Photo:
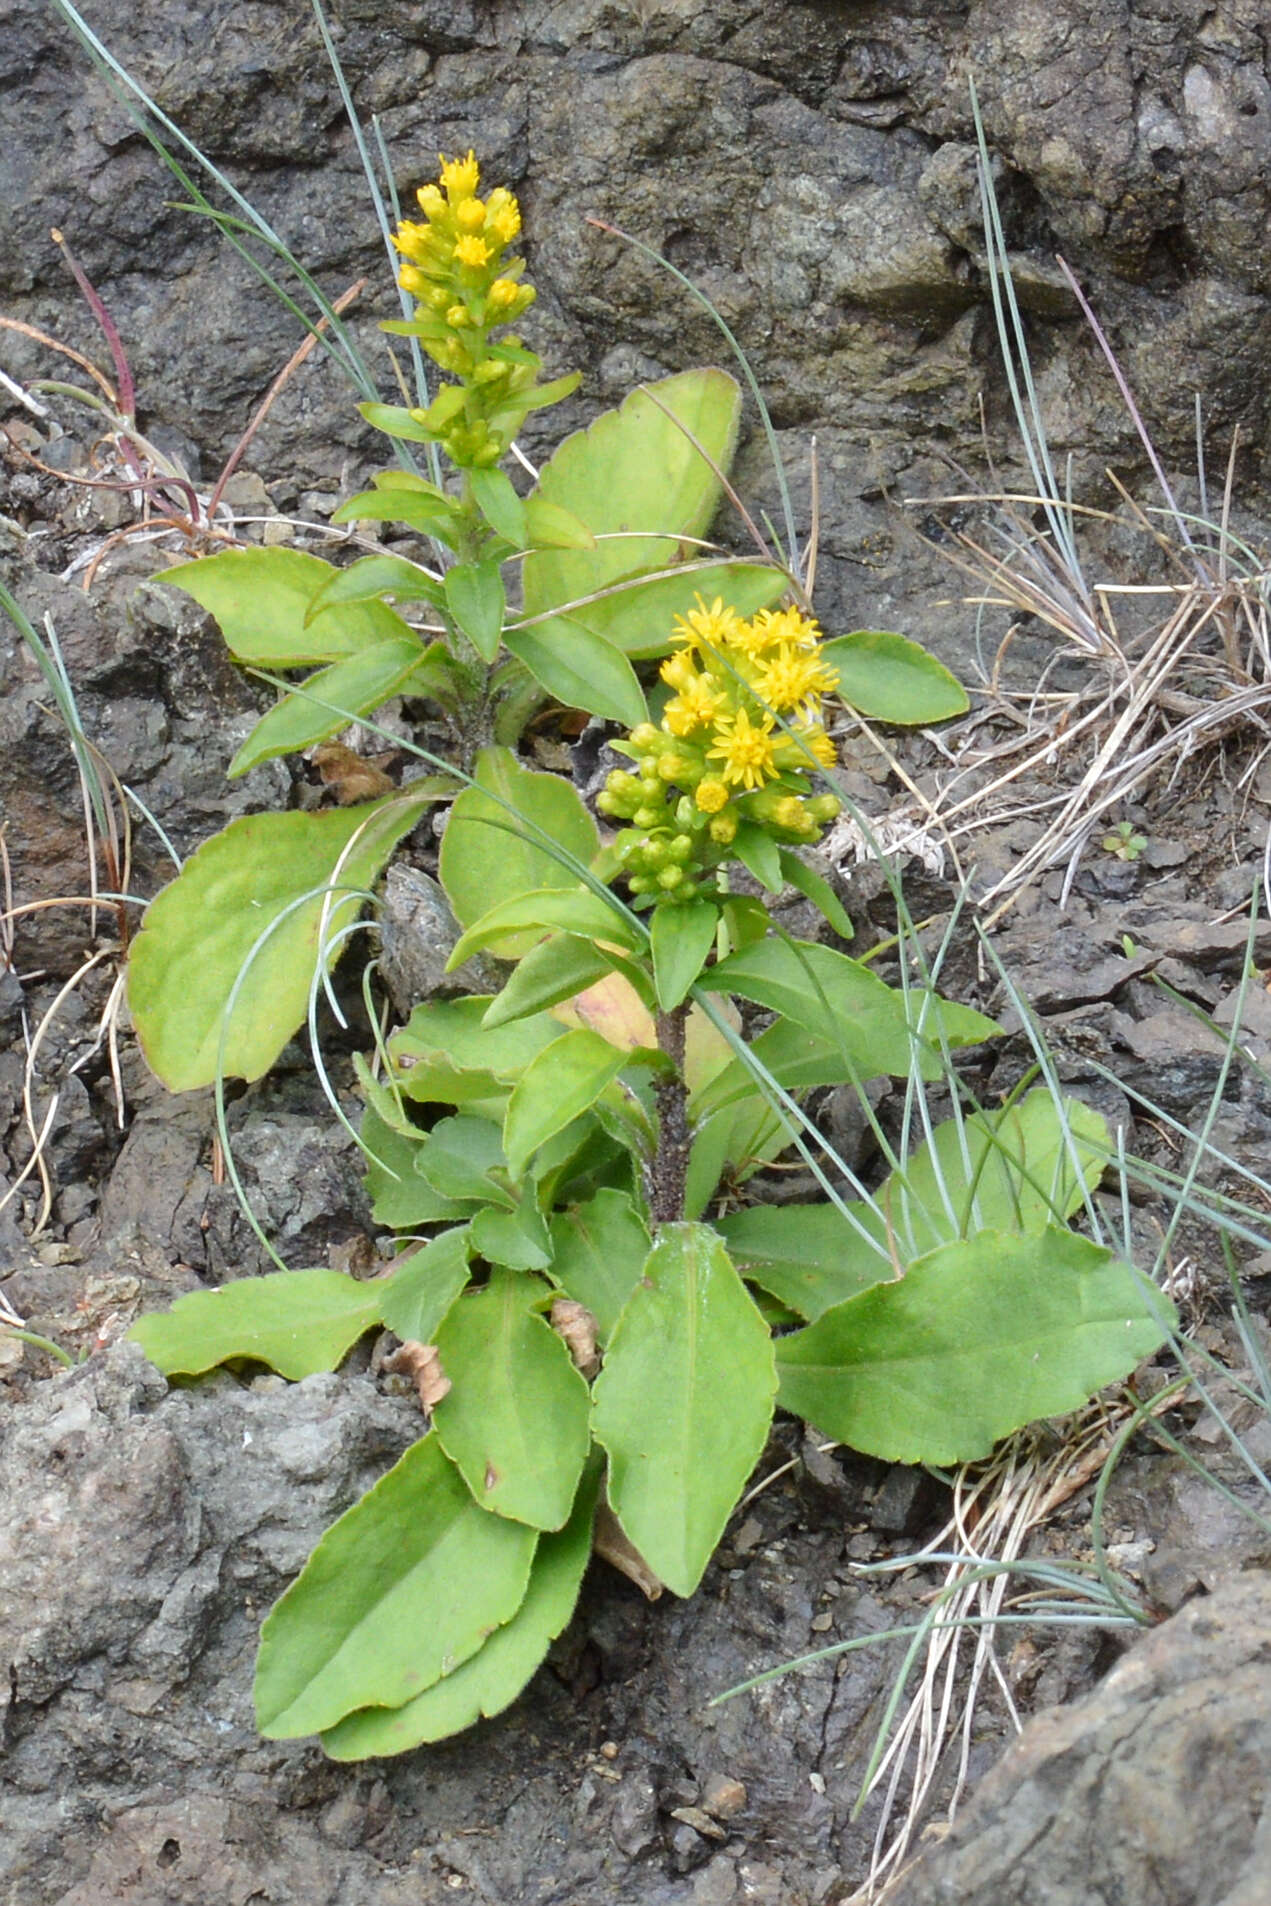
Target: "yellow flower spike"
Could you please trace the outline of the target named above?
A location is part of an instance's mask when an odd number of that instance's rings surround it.
[[[489,246],[484,239],[466,233],[457,240],[454,253],[456,261],[462,266],[479,269],[488,263],[492,254]]]
[[[465,159],[446,160],[445,155],[439,155],[440,165],[440,184],[453,206],[474,195],[479,181],[479,166],[473,150],[469,149]]]
[[[730,798],[730,791],[725,781],[709,776],[699,783],[695,792],[695,801],[698,808],[707,814],[718,814],[726,805]]]
[[[753,791],[777,774],[772,735],[773,719],[766,715],[759,727],[753,724],[747,711],[742,707],[735,715],[720,717],[716,724],[716,742],[707,752],[708,759],[718,759],[723,763],[722,774],[726,781]]]

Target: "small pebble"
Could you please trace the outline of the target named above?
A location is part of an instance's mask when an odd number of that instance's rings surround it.
[[[742,1782],[726,1774],[712,1773],[706,1780],[702,1796],[702,1808],[715,1818],[722,1821],[730,1820],[746,1806],[748,1797],[746,1788]]]
[[[612,1741],[602,1743],[599,1750],[600,1754],[604,1759],[612,1761],[617,1759],[620,1751],[618,1744]]]

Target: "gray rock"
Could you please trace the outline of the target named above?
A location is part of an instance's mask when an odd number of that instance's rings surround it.
[[[897,1906],[1093,1906],[1263,1906],[1271,1873],[1271,1576],[1259,1573],[1235,1578],[1187,1607],[1135,1646],[1093,1693],[1070,1707],[1036,1718],[985,1782],[940,1845],[924,1855],[893,1896]]]

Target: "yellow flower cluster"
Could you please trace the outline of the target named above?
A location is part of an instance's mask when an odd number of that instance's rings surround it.
[[[697,608],[675,621],[675,650],[660,672],[673,693],[664,706],[660,725],[641,724],[619,748],[633,759],[638,772],[612,774],[599,801],[601,810],[631,823],[617,842],[633,891],[659,900],[692,898],[734,847],[741,827],[757,827],[780,843],[811,844],[840,809],[833,795],[813,795],[808,775],[835,765],[835,751],[821,720],[821,699],[837,686],[837,674],[819,654],[821,634],[816,622],[793,608],[761,612],[745,620],[718,598],[708,607],[699,596]]]
[[[461,376],[471,373],[479,363],[486,334],[493,328],[513,322],[535,299],[534,287],[520,283],[525,260],[505,257],[506,250],[522,230],[517,198],[500,187],[483,199],[477,195],[480,168],[471,150],[464,159],[441,160],[440,181],[421,187],[416,196],[425,221],[402,221],[393,240],[404,261],[398,282],[418,301],[422,315],[437,319],[437,336],[424,338],[425,349],[442,368]]]

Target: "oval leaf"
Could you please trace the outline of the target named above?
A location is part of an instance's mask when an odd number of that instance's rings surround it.
[[[486,663],[493,662],[500,646],[506,605],[506,598],[499,564],[493,560],[478,563],[457,564],[446,571],[444,586],[447,607],[455,622]]]
[[[436,1434],[482,1508],[544,1530],[561,1529],[569,1515],[589,1447],[588,1386],[573,1365],[567,1346],[536,1310],[547,1293],[540,1279],[517,1271],[496,1270],[487,1285],[454,1306],[436,1337],[442,1368],[453,1386],[434,1412]]]
[[[1173,1309],[1160,1292],[1149,1302],[1137,1273],[1108,1251],[1070,1232],[1054,1227],[1022,1237],[987,1230],[918,1259],[901,1278],[863,1292],[777,1344],[781,1404],[829,1436],[886,1461],[948,1465],[987,1458],[998,1440],[1031,1421],[1076,1409],[1101,1387],[1127,1375],[1165,1340],[1161,1322]]]
[[[485,520],[496,533],[516,549],[526,549],[530,540],[526,507],[505,472],[494,468],[468,470],[467,478],[474,499]]]
[[[527,893],[499,903],[475,921],[459,939],[447,963],[447,971],[454,971],[473,954],[529,929],[555,930],[589,939],[605,940],[632,949],[640,944],[642,937],[617,899],[607,900],[587,886],[573,888],[555,887]]]
[[[714,942],[719,919],[718,909],[708,901],[695,900],[682,905],[664,904],[654,910],[651,925],[651,948],[657,997],[661,1010],[668,1013],[681,1003],[701,973],[705,959]]]
[[[583,1304],[595,1318],[600,1341],[605,1344],[612,1335],[622,1309],[638,1283],[651,1248],[648,1230],[629,1195],[608,1187],[584,1203],[557,1214],[550,1220],[553,1254],[551,1277],[569,1297]]]
[[[692,1595],[765,1443],[772,1414],[776,1383],[772,1343],[767,1329],[716,1232],[701,1224],[662,1225],[639,1282],[621,1314],[593,1393],[593,1433],[609,1455],[609,1501],[625,1533],[655,1574],[678,1595]]]
[[[821,644],[820,657],[838,673],[837,695],[866,717],[902,725],[923,725],[966,713],[970,704],[964,689],[947,668],[921,646],[895,633],[872,631],[859,631]]]
[[[409,638],[409,628],[389,606],[376,600],[345,603],[310,616],[312,600],[340,574],[333,565],[302,551],[281,547],[229,550],[162,572],[156,579],[184,590],[215,617],[236,660],[274,668],[336,661],[391,639]]]
[[[269,759],[306,748],[335,734],[363,715],[371,713],[400,691],[427,656],[419,641],[410,634],[368,648],[307,678],[302,692],[287,695],[259,721],[232,760],[226,773],[233,779]]]
[[[549,624],[507,629],[504,638],[507,649],[519,658],[542,687],[565,706],[577,708],[631,728],[648,719],[645,695],[627,658],[605,638],[572,617],[558,617]]]
[[[569,1031],[544,1049],[527,1067],[511,1093],[504,1125],[504,1148],[510,1174],[519,1180],[535,1150],[589,1108],[621,1070],[627,1056],[597,1032],[581,1029]]]
[[[496,905],[528,892],[549,888],[575,888],[579,870],[564,857],[568,855],[588,867],[600,847],[596,826],[575,789],[560,776],[524,770],[505,747],[482,750],[475,769],[476,786],[467,788],[453,805],[442,844],[439,875],[456,918],[465,929]],[[515,935],[495,949],[499,957],[517,958],[539,935]]]
[[[251,1358],[292,1381],[335,1368],[357,1339],[380,1322],[384,1286],[377,1281],[362,1282],[330,1269],[303,1269],[235,1280],[217,1289],[191,1293],[178,1299],[168,1311],[151,1313],[136,1320],[127,1335],[166,1376],[200,1374],[230,1359]]]
[[[319,962],[324,908],[328,968],[334,965],[348,939],[340,930],[354,920],[364,903],[363,891],[377,878],[398,842],[420,818],[420,800],[394,796],[378,805],[312,813],[268,813],[240,818],[201,847],[149,906],[128,962],[128,996],[139,1039],[150,1067],[174,1092],[211,1084],[221,1062],[224,1075],[254,1080],[266,1072],[306,1016],[310,986]],[[333,880],[345,897],[329,899]],[[269,932],[249,966],[254,947]]]
[[[318,1543],[300,1575],[273,1608],[262,1629],[255,1684],[257,1724],[266,1738],[295,1738],[330,1728],[347,1714],[365,1706],[401,1707],[477,1651],[491,1633],[514,1615],[524,1597],[537,1538],[534,1529],[479,1510],[434,1434],[417,1443]]]
[[[524,609],[528,618],[562,608],[618,580],[669,566],[683,554],[681,537],[706,535],[718,503],[721,485],[712,464],[726,471],[735,445],[741,402],[737,382],[720,370],[697,370],[676,375],[632,392],[619,408],[603,413],[590,427],[564,440],[542,471],[535,495],[570,512],[602,539],[594,549],[537,550],[528,555],[523,566]],[[542,628],[538,639],[552,641],[554,628]]]
[[[433,1344],[439,1327],[468,1282],[471,1244],[468,1225],[452,1227],[399,1260],[388,1279],[377,1280],[382,1322],[405,1342]]]
[[[501,1713],[520,1693],[546,1654],[550,1642],[562,1633],[572,1617],[590,1553],[598,1483],[598,1471],[580,1486],[572,1515],[563,1530],[542,1536],[535,1554],[525,1599],[511,1620],[494,1633],[476,1654],[415,1699],[396,1709],[368,1708],[351,1715],[322,1737],[323,1748],[332,1759],[346,1761],[394,1755],[424,1743],[443,1740],[478,1721]]]

